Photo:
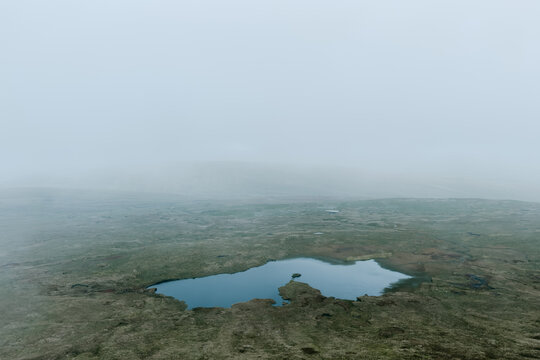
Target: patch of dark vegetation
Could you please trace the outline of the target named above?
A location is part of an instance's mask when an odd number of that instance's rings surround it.
[[[76,284],[71,285],[72,290],[73,288],[82,287],[87,288],[90,286],[85,284],[76,283]]]
[[[302,347],[301,350],[306,354],[311,355],[319,353],[320,352],[313,347],[308,346],[306,347]]]
[[[389,326],[391,327],[387,327],[380,329],[379,328],[378,335],[379,337],[384,338],[390,338],[396,335],[405,333],[405,330],[399,327],[393,326]]]
[[[539,359],[540,357],[540,351],[537,352],[533,351],[523,351],[518,354],[521,356],[527,358],[535,359]]]
[[[97,291],[99,292],[106,293],[113,293],[114,291],[114,289],[110,289],[111,288],[107,289]]]
[[[382,299],[377,301],[376,304],[378,306],[383,306],[396,305],[395,301],[391,299],[384,298]]]
[[[466,274],[470,281],[470,285],[469,283],[470,288],[475,289],[486,289],[490,290],[495,288],[489,286],[488,281],[487,279],[473,274]]]

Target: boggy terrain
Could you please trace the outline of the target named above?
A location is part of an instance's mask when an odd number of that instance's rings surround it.
[[[540,357],[540,253],[540,204],[513,201],[400,199],[351,201],[327,200],[226,202],[192,201],[180,197],[38,190],[0,193],[0,342],[1,359],[423,359],[523,359]],[[328,298],[299,279],[280,288],[280,294],[291,303],[282,307],[272,307],[271,300],[257,299],[225,308],[199,308],[188,310],[183,302],[154,293],[145,287],[160,281],[242,271],[270,260],[306,256],[345,261],[374,258],[386,268],[417,276],[413,280],[378,297],[359,295],[357,302]],[[326,209],[340,209],[336,214]]]

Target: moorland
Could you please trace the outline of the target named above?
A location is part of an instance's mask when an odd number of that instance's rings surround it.
[[[377,200],[309,199],[196,200],[170,195],[30,189],[0,192],[0,359],[429,359],[517,359],[540,358],[540,203],[471,199],[387,199]],[[281,307],[272,306],[272,300],[256,299],[227,308],[196,308],[188,311],[184,302],[155,293],[146,287],[161,281],[238,272],[278,259],[311,257],[340,262],[375,259],[386,268],[415,276],[413,280],[387,290],[383,296],[359,296],[353,301],[321,296],[319,291],[300,281],[283,284],[279,291],[290,303]],[[326,209],[340,209],[332,213]]]

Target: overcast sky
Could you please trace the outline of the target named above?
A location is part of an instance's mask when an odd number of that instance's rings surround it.
[[[447,176],[465,179],[496,179],[532,190],[540,181],[540,0],[414,0],[340,1],[298,0],[169,0],[136,0],[38,1],[16,0],[0,2],[0,183],[12,185],[24,178],[37,175],[66,176],[77,173],[114,168],[141,169],[152,164],[209,161],[235,161],[278,164],[333,165],[357,168],[366,173],[393,173],[408,176]]]

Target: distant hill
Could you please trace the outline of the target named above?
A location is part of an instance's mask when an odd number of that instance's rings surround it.
[[[300,166],[273,164],[263,164],[232,162],[206,162],[208,163],[177,164],[149,166],[143,169],[129,170],[118,168],[99,171],[90,171],[82,175],[75,175],[70,178],[57,178],[35,179],[17,184],[21,186],[42,186],[147,192],[171,193],[201,198],[214,198],[293,197],[325,197],[370,198],[407,197],[424,198],[428,197],[451,198],[456,197],[477,198],[512,199],[538,201],[534,196],[527,196],[526,189],[511,185],[505,186],[497,185],[493,182],[480,180],[473,182],[469,180],[431,176],[419,177],[403,176],[399,174],[377,174],[363,172],[361,168],[310,166]]]

